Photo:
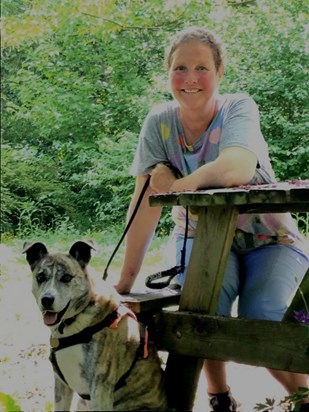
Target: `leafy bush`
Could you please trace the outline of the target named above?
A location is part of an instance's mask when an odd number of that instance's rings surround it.
[[[36,227],[46,230],[66,223],[80,230],[92,230],[124,224],[127,207],[133,190],[134,182],[128,173],[141,124],[151,105],[159,100],[170,98],[163,66],[163,51],[173,32],[189,25],[202,25],[219,32],[227,46],[227,66],[221,92],[243,91],[253,95],[260,108],[262,129],[270,148],[273,165],[278,179],[309,178],[308,163],[309,146],[305,131],[307,90],[304,29],[306,17],[304,0],[235,2],[167,2],[162,6],[161,0],[131,2],[79,0],[72,2],[64,0],[35,2],[20,0],[16,2],[3,2],[3,57],[2,134],[3,142],[2,167],[2,231],[14,232],[31,231]],[[172,224],[165,210],[157,233],[166,234]]]

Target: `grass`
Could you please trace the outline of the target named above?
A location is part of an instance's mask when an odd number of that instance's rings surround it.
[[[106,266],[121,236],[116,229],[109,231],[81,233],[75,230],[62,230],[57,232],[51,231],[45,232],[38,230],[30,236],[24,237],[14,237],[7,235],[3,236],[2,240],[2,244],[11,248],[16,254],[16,263],[25,264],[25,255],[22,253],[24,242],[28,241],[33,242],[40,242],[44,243],[50,252],[68,252],[73,243],[79,240],[91,240],[94,244],[95,249],[92,253],[92,257],[90,266],[93,271],[99,275],[103,273]],[[155,237],[145,257],[141,272],[148,275],[155,271],[165,269],[163,259],[164,251],[167,241],[167,237]],[[124,256],[124,241],[118,250],[108,270],[109,276],[114,283],[119,275]],[[141,276],[139,283],[143,280],[143,276]]]

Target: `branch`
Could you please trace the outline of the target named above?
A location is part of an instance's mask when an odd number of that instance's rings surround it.
[[[126,26],[118,22],[96,15],[80,11],[79,12],[79,13],[87,16],[95,18],[100,19],[108,23],[110,23],[120,27],[124,30],[158,30],[167,25],[171,26],[179,24],[178,20],[171,21],[169,22],[165,22],[160,25],[148,27],[146,26]]]
[[[257,5],[256,0],[246,0],[242,1],[228,1],[228,3],[229,5],[239,7],[239,6],[243,7],[241,6]]]

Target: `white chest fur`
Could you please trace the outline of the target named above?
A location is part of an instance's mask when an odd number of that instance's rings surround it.
[[[79,344],[67,348],[56,351],[55,355],[58,366],[66,381],[69,386],[76,392],[81,395],[90,394],[90,387],[89,382],[83,374],[83,366],[85,362],[85,355],[83,349],[83,345]]]

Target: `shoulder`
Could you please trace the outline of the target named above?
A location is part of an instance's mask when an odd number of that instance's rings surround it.
[[[227,94],[220,96],[219,101],[221,102],[220,106],[222,111],[222,114],[228,116],[228,117],[236,115],[239,116],[252,116],[256,119],[259,115],[259,110],[257,105],[253,98],[249,95],[245,93],[236,93],[232,94]]]
[[[225,106],[246,105],[251,106],[251,105],[256,106],[256,104],[254,100],[249,94],[245,93],[234,93],[232,94],[226,94],[219,96],[219,100],[221,101],[223,107],[224,106]]]
[[[151,109],[148,115],[148,117],[155,118],[159,119],[172,117],[176,115],[178,107],[179,107],[178,103],[175,101],[167,101],[169,102],[165,102],[158,104],[154,105]]]

